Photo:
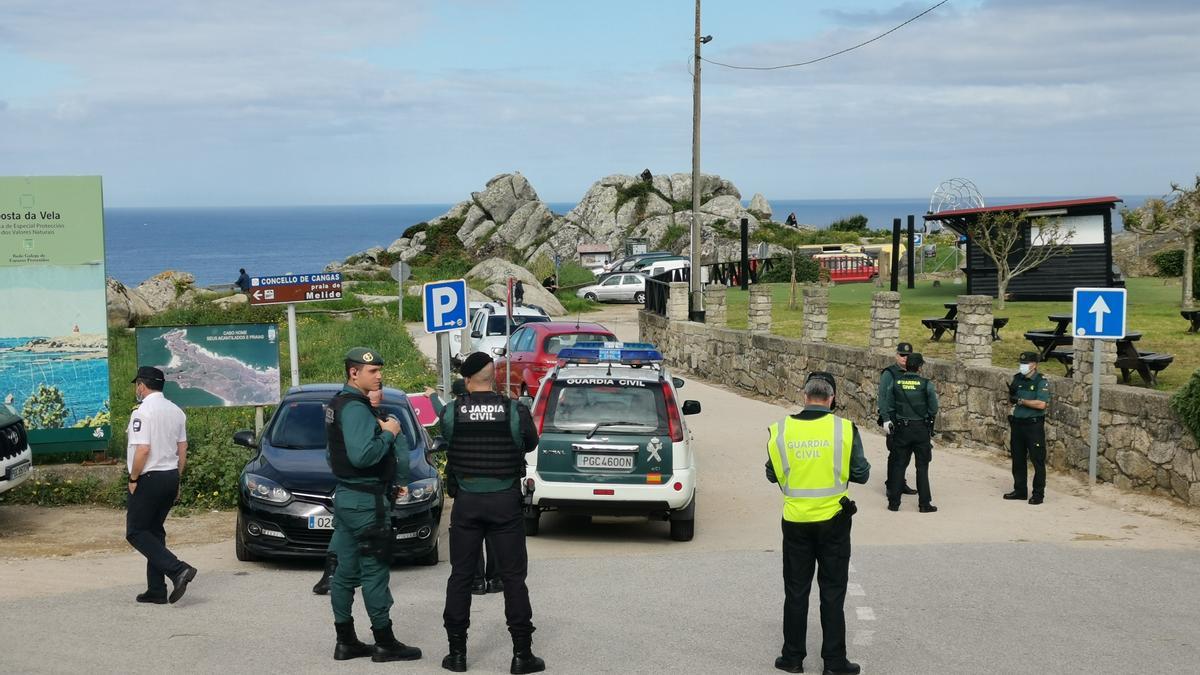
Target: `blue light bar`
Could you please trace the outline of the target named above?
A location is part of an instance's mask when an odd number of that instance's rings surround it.
[[[578,364],[617,363],[625,365],[639,365],[660,363],[665,359],[654,345],[649,343],[593,342],[583,342],[571,347],[562,349],[557,356],[561,362]]]

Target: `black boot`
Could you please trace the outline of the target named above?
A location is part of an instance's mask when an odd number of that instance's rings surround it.
[[[360,641],[357,637],[353,620],[342,623],[335,623],[337,638],[334,654],[334,659],[339,661],[368,656],[372,656],[372,647]]]
[[[471,593],[474,595],[485,595],[487,592],[487,581],[482,577],[478,577],[472,582]]]
[[[466,653],[467,633],[460,634],[448,634],[449,652],[444,658],[442,662],[442,668],[452,672],[467,672],[466,657]]]
[[[545,664],[542,658],[534,656],[531,650],[531,636],[513,636],[513,649],[514,655],[511,662],[510,673],[517,675],[540,672],[545,670]]]
[[[421,659],[421,649],[407,646],[395,639],[391,622],[385,628],[371,628],[375,641],[372,657],[372,662],[407,661]]]
[[[328,553],[326,557],[324,569],[322,577],[312,589],[313,593],[319,595],[325,595],[329,593],[331,579],[337,567],[337,559],[336,554]]]

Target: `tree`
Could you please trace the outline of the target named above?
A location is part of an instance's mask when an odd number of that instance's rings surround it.
[[[53,429],[62,428],[65,421],[69,415],[62,392],[57,388],[44,384],[40,384],[37,389],[26,401],[23,407],[22,414],[29,428],[40,429]]]
[[[801,254],[801,247],[811,243],[812,236],[804,231],[768,221],[760,223],[758,228],[750,237],[755,240],[786,249],[790,255],[790,288],[789,309],[794,310],[797,305],[797,289],[796,266],[797,256]]]
[[[1195,291],[1194,287],[1196,238],[1200,228],[1200,175],[1196,175],[1193,187],[1189,188],[1172,182],[1171,191],[1164,199],[1150,199],[1141,207],[1135,210],[1122,209],[1125,228],[1139,234],[1170,234],[1182,239],[1184,253],[1181,308],[1189,310],[1194,308]]]
[[[967,225],[967,236],[996,266],[998,309],[1004,309],[1007,288],[1012,279],[1059,255],[1070,255],[1069,243],[1075,231],[1063,228],[1060,219],[1039,218],[1031,220],[1026,212],[1001,211],[985,213]],[[1029,226],[1029,243],[1025,245],[1026,222]]]

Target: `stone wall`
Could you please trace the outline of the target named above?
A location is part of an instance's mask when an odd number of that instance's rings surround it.
[[[657,344],[674,369],[760,395],[801,405],[801,390],[808,371],[827,370],[837,377],[839,413],[861,425],[875,430],[878,372],[894,361],[892,354],[868,348],[813,342],[665,318],[644,311],[640,313],[641,339]],[[1200,449],[1169,407],[1166,393],[1104,383],[1101,388],[1101,418],[1098,478],[1124,488],[1169,495],[1200,507]],[[979,447],[1007,454],[1009,405],[1007,387],[1015,371],[929,358],[921,372],[935,381],[941,406],[934,446],[945,444]],[[1090,397],[1090,369],[1086,381],[1049,375],[1052,399],[1047,426],[1048,463],[1056,469],[1088,472]]]

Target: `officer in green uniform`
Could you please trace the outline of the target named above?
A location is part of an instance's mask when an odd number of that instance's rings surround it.
[[[931,502],[928,467],[932,457],[931,435],[938,409],[937,395],[930,381],[917,373],[924,362],[921,353],[910,353],[906,359],[905,372],[894,381],[890,390],[884,392],[881,406],[885,414],[884,426],[891,443],[888,465],[888,510],[899,511],[902,494],[898,487],[903,485],[903,477],[911,458],[915,455],[919,512],[930,513],[939,510]]]
[[[374,414],[368,394],[382,387],[382,357],[374,350],[358,347],[348,351],[345,357],[346,384],[326,407],[326,426],[330,465],[337,480],[334,503],[334,531],[328,551],[338,558],[330,593],[337,637],[334,658],[340,660],[369,656],[376,662],[420,659],[421,651],[395,640],[389,613],[393,602],[389,587],[390,577],[391,545],[394,541],[390,516],[394,496],[407,490],[408,448],[399,423],[393,416],[383,421]],[[370,617],[375,644],[372,648],[356,638],[351,611],[354,589],[362,586],[363,601]]]
[[[1035,505],[1043,503],[1046,476],[1045,465],[1046,455],[1044,419],[1050,401],[1049,382],[1037,371],[1039,358],[1038,352],[1022,352],[1019,361],[1019,372],[1015,374],[1009,386],[1009,401],[1015,405],[1010,420],[1010,445],[1014,483],[1013,491],[1002,495],[1005,500],[1025,500],[1028,496],[1028,503]],[[1032,495],[1027,494],[1027,461],[1032,462],[1034,467]]]
[[[884,406],[885,392],[890,392],[895,380],[904,374],[907,357],[914,352],[911,343],[902,342],[897,344],[895,362],[881,371],[880,375],[877,398],[878,413],[877,424],[882,427],[888,418]],[[904,474],[900,474],[901,485],[900,494],[914,495],[918,492],[907,484]],[[889,453],[889,466],[894,453],[893,446],[893,438],[891,434],[885,434],[885,443]],[[890,489],[890,483],[885,482],[885,489]],[[890,474],[886,480],[891,481]]]

